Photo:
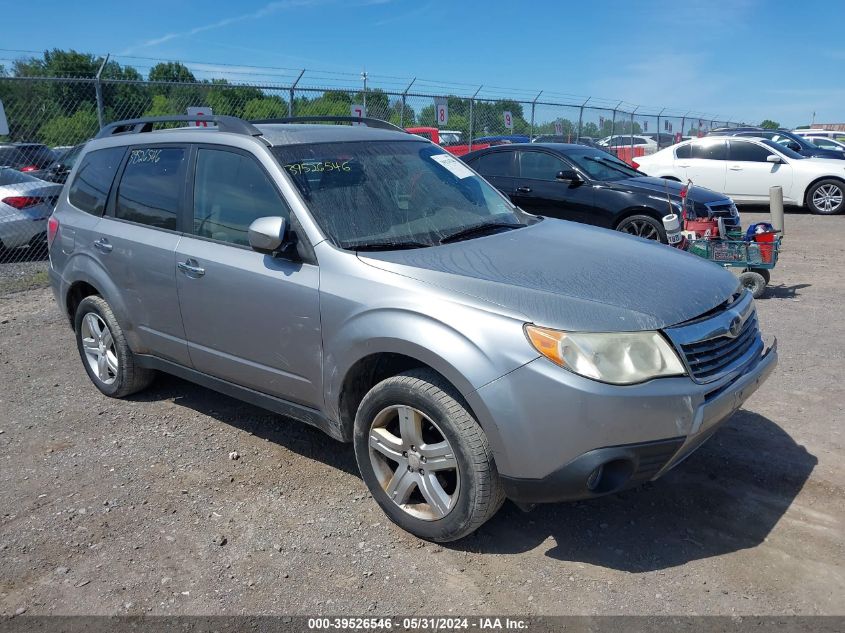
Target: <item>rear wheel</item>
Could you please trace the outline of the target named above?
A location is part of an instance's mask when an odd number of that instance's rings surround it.
[[[813,214],[830,215],[837,214],[845,210],[845,197],[842,192],[845,191],[845,184],[841,181],[833,179],[827,179],[819,182],[812,186],[808,191],[806,195],[806,205]]]
[[[101,297],[93,295],[83,299],[77,309],[74,322],[78,349],[84,367],[94,385],[104,394],[111,397],[120,398],[139,391],[149,386],[155,376],[153,371],[138,366],[121,329],[108,303]]]
[[[661,222],[654,218],[647,215],[637,214],[625,218],[617,225],[616,230],[646,239],[664,242],[667,241],[664,228]]]
[[[458,539],[474,531],[494,514],[505,500],[487,439],[483,431],[467,409],[457,391],[438,374],[430,370],[412,370],[384,380],[375,386],[363,399],[356,415],[354,438],[355,454],[362,477],[376,501],[392,521],[405,530],[423,539],[444,542]]]

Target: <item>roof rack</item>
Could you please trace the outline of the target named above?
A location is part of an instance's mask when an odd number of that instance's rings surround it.
[[[111,123],[101,129],[96,138],[110,137],[116,135],[152,132],[154,124],[159,123],[182,122],[211,123],[216,124],[219,131],[224,132],[229,132],[254,136],[260,136],[261,132],[250,123],[237,117],[220,115],[172,115],[168,116],[148,117],[124,120]]]
[[[269,119],[255,120],[250,121],[250,123],[257,124],[285,124],[308,123],[326,122],[345,123],[355,123],[362,124],[369,127],[397,131],[408,133],[404,129],[386,121],[379,119],[368,117],[338,116],[305,116],[303,117],[290,117]]]

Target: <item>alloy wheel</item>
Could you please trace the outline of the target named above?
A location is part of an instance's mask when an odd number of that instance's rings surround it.
[[[375,418],[370,429],[368,441],[370,461],[378,481],[390,500],[408,514],[419,519],[431,521],[442,519],[454,508],[460,489],[460,475],[456,455],[445,435],[433,420],[417,409],[404,405],[395,405],[383,409]]]
[[[659,232],[654,225],[644,220],[631,220],[624,223],[619,229],[622,232],[637,236],[643,238],[653,240],[660,240],[660,236]]]
[[[118,359],[113,337],[108,327],[102,318],[94,312],[89,312],[82,318],[80,333],[82,344],[86,359],[93,374],[104,384],[110,385],[115,382],[118,372]]]
[[[812,201],[815,208],[825,213],[833,213],[842,205],[843,197],[843,192],[841,188],[834,184],[824,184],[816,189],[813,193]]]

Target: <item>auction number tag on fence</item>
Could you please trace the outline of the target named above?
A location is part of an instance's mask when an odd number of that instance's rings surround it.
[[[9,128],[2,101],[0,101],[0,135],[9,135]]]
[[[213,111],[211,107],[187,107],[187,116],[209,116],[213,115]],[[194,124],[197,127],[208,127],[208,123],[204,121],[195,121]]]
[[[509,111],[505,111],[503,112],[505,128],[509,130],[513,130],[513,124],[512,113]]]
[[[436,122],[438,127],[445,126],[448,122],[448,105],[446,99],[435,99]]]
[[[365,117],[366,115],[365,107],[360,104],[353,104],[350,106],[351,116],[354,118],[361,119]],[[362,122],[353,122],[353,125],[366,125]]]

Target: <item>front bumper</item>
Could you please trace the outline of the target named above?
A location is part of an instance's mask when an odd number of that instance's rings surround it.
[[[777,364],[777,346],[774,342],[737,377],[704,385],[695,383],[687,377],[656,379],[640,385],[618,386],[603,384],[576,375],[540,358],[468,395],[468,402],[490,438],[499,472],[508,498],[521,503],[543,503],[589,498],[618,491],[659,477],[681,461],[711,436],[767,378]],[[598,476],[589,480],[599,466],[603,466]]]

